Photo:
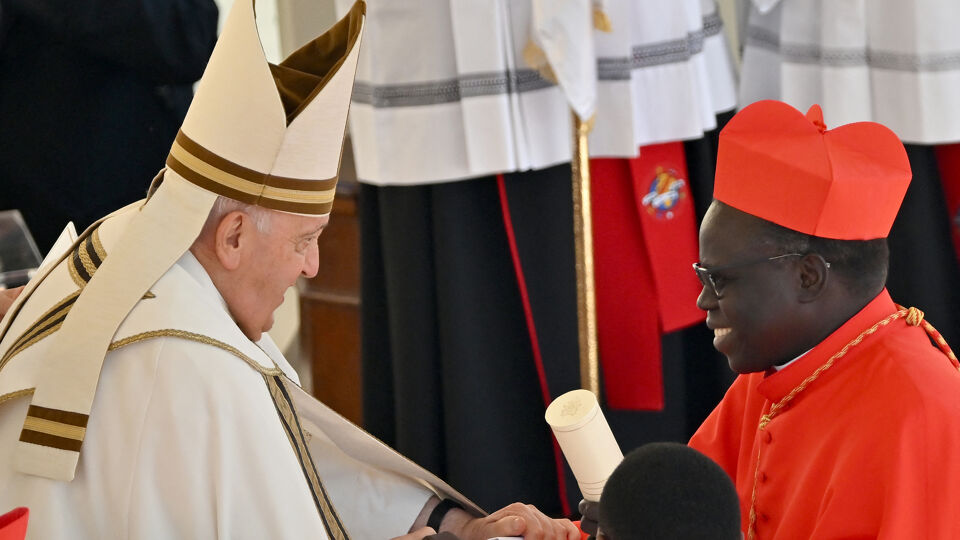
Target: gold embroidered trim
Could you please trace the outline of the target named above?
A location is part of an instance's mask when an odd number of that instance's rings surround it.
[[[99,258],[101,262],[107,257],[107,253],[100,239],[99,234],[99,227],[92,232],[91,238],[91,244],[95,252]]]
[[[99,238],[99,228],[95,228],[92,232],[86,239],[80,242],[69,259],[68,268],[71,277],[78,287],[83,288],[89,280],[95,273],[106,257],[106,252]],[[86,277],[81,274],[81,268]]]
[[[362,432],[375,442],[379,444],[382,450],[392,454],[411,465],[418,468],[423,468],[419,464],[402,454],[360,426],[358,426],[335,410],[328,408],[328,412],[339,418],[343,421],[353,425],[353,427]],[[475,515],[479,515],[484,516],[489,515],[484,511],[475,505],[467,499],[457,499],[462,503],[466,500],[469,504],[473,506],[469,511]],[[432,484],[420,479],[415,479],[424,487],[433,492],[442,498],[444,497]],[[305,432],[306,435],[312,437],[309,432]]]
[[[235,190],[250,194],[281,201],[313,203],[327,203],[332,202],[335,194],[335,185],[331,186],[332,182],[328,181],[315,181],[314,185],[304,182],[306,189],[294,189],[267,185],[263,181],[269,181],[268,175],[256,173],[257,178],[253,180],[243,178],[222,169],[195,156],[181,146],[179,142],[175,141],[171,148],[170,154],[182,165],[205,177]]]
[[[173,329],[161,329],[137,334],[112,342],[108,348],[109,352],[131,344],[151,339],[163,337],[173,337],[210,345],[228,352],[239,358],[262,374],[272,376],[282,374],[282,370],[277,367],[271,368],[266,368],[234,347],[228,344],[201,334]]]
[[[65,252],[57,258],[53,267],[42,272],[38,275],[38,279],[31,282],[32,287],[28,286],[26,291],[19,296],[10,312],[11,320],[18,317],[23,307],[38,285],[51,275],[51,270],[62,264],[66,264],[68,269],[72,269],[73,254],[92,234],[96,232],[103,221],[115,214],[111,214],[94,223],[75,240],[71,250]],[[101,250],[101,261],[107,256],[97,234],[94,246],[95,250]],[[4,339],[10,330],[10,322],[0,328],[0,340]],[[8,350],[0,360],[0,370],[12,357]],[[23,336],[19,336],[16,341],[22,340]],[[66,302],[69,297],[61,301]],[[32,325],[31,330],[36,327]],[[50,312],[49,310],[44,316]]]
[[[74,294],[59,303],[56,307],[64,312],[53,315],[57,322],[45,328],[42,322],[36,323],[30,330],[33,334],[25,334],[11,350],[8,357],[3,360],[0,364],[0,368],[15,355],[35,344],[56,331],[61,327],[72,303],[78,293]]]
[[[85,435],[86,425],[89,418],[86,414],[34,405],[30,405],[19,438],[21,442],[33,444],[66,451],[79,452]],[[36,388],[31,388],[13,392],[0,396],[0,403],[19,397],[33,394]]]
[[[79,440],[83,440],[85,433],[85,427],[75,426],[46,419],[27,416],[23,425],[23,429],[44,433],[64,438]]]
[[[87,274],[92,278],[98,267],[93,261],[87,249],[87,245],[90,241],[89,237],[87,240],[80,245],[77,249],[79,260]]]
[[[72,255],[68,259],[67,267],[68,267],[69,274],[74,283],[79,287],[82,288],[86,285],[86,281],[80,275],[74,263]]]
[[[16,355],[57,331],[61,326],[73,303],[87,283],[77,267],[78,259],[88,277],[92,276],[106,257],[106,252],[99,238],[99,228],[95,228],[87,237],[79,242],[72,255],[67,257],[67,267],[71,278],[80,289],[69,295],[42,314],[13,344],[0,360],[0,371]],[[99,261],[96,262],[90,254],[91,250]]]
[[[956,368],[957,358],[942,337],[931,324],[923,319],[923,312],[916,308],[912,307],[908,309],[898,305],[899,310],[865,330],[831,357],[806,378],[786,396],[771,406],[767,414],[762,415],[758,427],[758,431],[764,431],[775,416],[788,406],[791,401],[817,379],[839,359],[846,355],[849,350],[858,345],[866,338],[897,319],[904,318],[906,323],[912,326],[921,326],[934,341]],[[758,453],[752,491],[747,539],[752,540],[756,538],[755,528],[756,522],[756,505],[761,452],[762,448],[762,442]]]
[[[371,440],[380,445],[382,450],[391,454],[412,466],[418,468],[422,468],[421,466],[409,458],[395,450],[395,449],[361,427],[355,424],[333,409],[327,408],[327,411],[331,414],[350,424],[355,428],[368,436]],[[470,506],[470,513],[475,515],[484,516],[489,515],[483,510],[458,493],[458,502],[464,503],[466,501],[466,506]],[[441,494],[436,487],[424,480],[418,478],[414,479],[425,488],[433,492],[442,498],[447,495]],[[309,438],[313,436],[306,430],[305,435]]]
[[[29,388],[8,393],[0,396],[0,404],[4,403],[4,402],[24,396],[31,395],[35,392],[35,388]]]
[[[264,379],[277,410],[285,432],[304,473],[306,479],[329,537],[335,540],[348,540],[348,535],[318,475],[296,412],[294,405],[285,393],[285,389],[281,388],[282,382],[278,381],[278,377],[265,375]]]
[[[61,326],[70,307],[79,295],[81,291],[76,291],[62,300],[47,311],[17,339],[4,356],[0,360],[0,371],[16,355],[58,330]]]

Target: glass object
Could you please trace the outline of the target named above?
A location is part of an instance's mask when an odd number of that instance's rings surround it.
[[[13,288],[26,284],[35,272],[41,261],[39,251],[19,210],[0,211],[0,289]]]

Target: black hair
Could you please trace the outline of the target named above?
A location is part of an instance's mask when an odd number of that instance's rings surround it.
[[[851,294],[860,297],[872,296],[878,293],[886,284],[889,261],[889,250],[886,238],[867,240],[838,240],[810,235],[792,230],[761,218],[757,218],[761,225],[761,233],[770,244],[775,247],[777,254],[794,253],[813,253],[821,255],[830,265],[830,269],[843,283]],[[719,205],[730,207],[719,201],[714,201]]]
[[[737,493],[731,480],[721,467],[700,452],[679,443],[650,443],[630,452],[610,476],[602,493],[599,510],[600,531],[611,540],[741,540],[740,511]]]

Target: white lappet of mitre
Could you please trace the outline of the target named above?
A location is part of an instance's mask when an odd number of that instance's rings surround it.
[[[15,357],[0,375],[0,398],[32,392],[32,399],[15,454],[15,468],[24,473],[70,482],[74,476],[103,361],[119,325],[151,287],[190,247],[199,233],[218,195],[279,211],[309,215],[327,215],[332,208],[365,11],[362,0],[336,25],[277,65],[267,63],[258,35],[252,0],[237,0],[231,10],[162,173],[155,182],[147,199],[139,203],[117,243],[79,294],[56,333],[49,335],[49,351],[40,362],[17,366]],[[56,265],[51,263],[34,278],[0,324],[0,358],[6,357],[14,339],[4,339],[21,306]],[[91,227],[74,245],[90,234]]]

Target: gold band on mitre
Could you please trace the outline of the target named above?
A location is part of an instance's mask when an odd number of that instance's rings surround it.
[[[192,140],[181,130],[177,135],[166,162],[168,167],[189,181],[206,190],[246,203],[286,212],[315,215],[329,214],[332,208],[338,177],[317,180],[280,177],[248,168],[219,156]]]

